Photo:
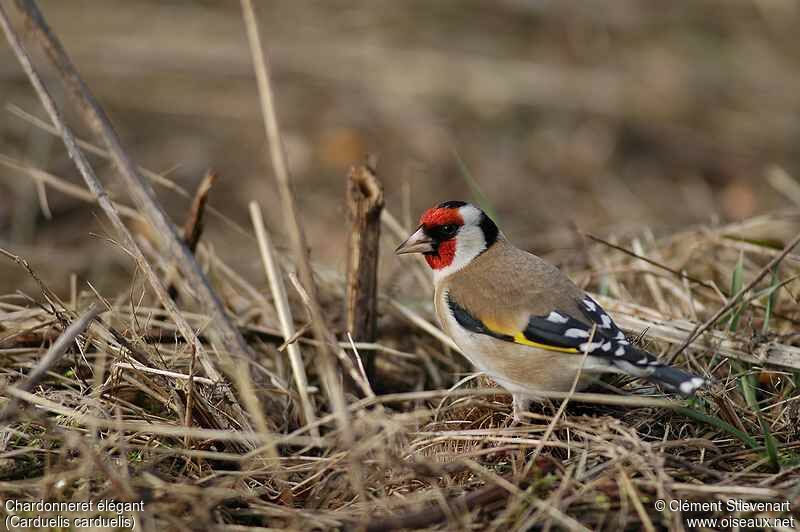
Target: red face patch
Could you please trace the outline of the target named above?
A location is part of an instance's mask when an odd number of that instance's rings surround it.
[[[456,245],[455,239],[445,241],[441,242],[438,246],[437,254],[425,254],[424,257],[429,266],[434,270],[438,270],[446,267],[450,265],[455,257]]]
[[[439,227],[452,224],[459,226],[463,225],[464,221],[458,209],[454,208],[439,208],[435,207],[426,211],[420,218],[420,223],[427,232]],[[425,254],[425,260],[432,269],[437,270],[444,268],[450,265],[455,257],[456,247],[456,240],[453,239],[439,241],[436,253]]]
[[[420,219],[420,224],[424,226],[427,229],[443,225],[450,224],[463,225],[463,219],[458,209],[450,208],[438,208],[434,207],[424,212]]]

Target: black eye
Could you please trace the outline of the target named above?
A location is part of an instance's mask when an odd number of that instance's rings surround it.
[[[458,229],[458,225],[454,224],[447,224],[440,227],[440,231],[443,236],[448,238],[453,236],[457,233]]]

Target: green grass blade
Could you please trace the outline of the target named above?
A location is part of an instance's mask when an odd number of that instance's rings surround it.
[[[451,144],[451,151],[457,163],[460,174],[466,183],[474,200],[478,205],[495,223],[500,224],[497,214],[491,203],[483,192],[478,182],[472,174],[455,146]]]
[[[769,325],[772,313],[777,301],[778,292],[781,285],[777,265],[772,271],[772,275],[770,285],[769,294],[767,298],[766,305],[765,314],[762,329],[762,333],[766,335],[769,330]]]
[[[743,285],[743,252],[740,252],[739,258],[738,260],[732,276],[731,287],[731,294],[737,294],[741,289]],[[743,305],[735,305],[733,308],[737,310],[732,314],[729,322],[728,329],[733,332],[737,330],[741,314],[743,310]]]
[[[704,413],[696,409],[688,407],[677,407],[676,412],[700,422],[710,425],[726,432],[732,436],[738,439],[751,448],[756,450],[760,447],[757,441],[749,435],[726,422],[718,417]]]
[[[772,434],[768,424],[764,419],[759,410],[758,415],[759,420],[764,436],[764,442],[768,457],[773,470],[778,471],[780,470],[780,463],[776,440]]]

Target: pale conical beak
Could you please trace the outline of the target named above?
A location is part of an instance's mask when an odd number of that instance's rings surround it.
[[[422,227],[419,227],[409,238],[399,245],[395,251],[396,255],[414,253],[424,253],[431,252],[435,250],[433,239],[424,233]]]

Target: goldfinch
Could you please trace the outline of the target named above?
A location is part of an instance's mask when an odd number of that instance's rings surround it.
[[[602,373],[621,373],[644,378],[686,396],[692,396],[707,380],[663,364],[654,356],[630,344],[625,335],[600,305],[579,288],[561,271],[541,258],[513,246],[489,217],[478,207],[462,201],[447,201],[428,210],[422,215],[418,229],[396,249],[396,254],[421,253],[432,270],[435,287],[434,303],[437,317],[444,331],[451,337],[471,363],[513,394],[514,419],[518,421],[538,391],[569,391],[579,371],[578,390],[589,386],[593,376]]]

